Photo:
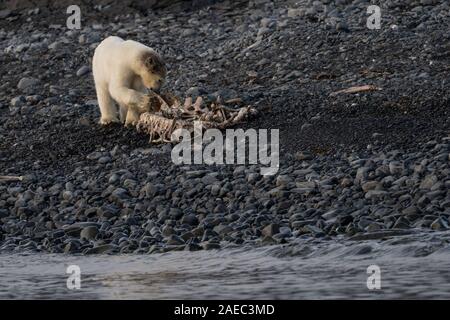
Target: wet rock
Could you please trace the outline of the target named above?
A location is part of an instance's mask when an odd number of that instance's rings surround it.
[[[436,230],[445,230],[449,228],[448,224],[447,220],[446,222],[443,218],[439,218],[435,220],[430,224],[431,229]]]
[[[298,151],[295,155],[295,158],[300,161],[311,160],[313,159],[313,155],[311,153],[303,151],[299,152]]]
[[[370,190],[365,194],[365,198],[368,199],[379,199],[384,197],[389,194],[388,193],[387,191],[379,190]]]
[[[291,177],[290,177],[286,175],[280,175],[277,177],[276,184],[278,186],[282,186],[286,185],[290,182],[292,181]]]
[[[172,218],[177,220],[181,218],[183,216],[183,212],[180,209],[176,208],[171,208],[169,212],[169,214]]]
[[[104,157],[100,157],[98,160],[98,163],[103,164],[104,164],[108,163],[112,161],[111,157],[107,156],[102,156]]]
[[[77,70],[76,75],[79,77],[83,76],[89,73],[90,72],[90,68],[87,66],[83,66],[81,67]]]
[[[277,244],[277,242],[273,237],[269,236],[264,236],[262,240],[261,241],[262,244],[265,245],[270,245]]]
[[[12,99],[11,98],[10,105],[15,108],[19,108],[24,105],[25,105],[26,101],[25,97],[22,95],[16,97]]]
[[[167,225],[162,228],[162,235],[168,237],[175,234],[175,233],[174,229],[170,226],[167,226]],[[158,229],[155,230],[158,231]],[[155,233],[154,231],[153,234]]]
[[[434,186],[433,185],[437,183],[438,179],[436,175],[427,175],[420,184],[420,188],[423,189],[430,189]]]
[[[103,154],[100,152],[93,152],[88,155],[85,157],[89,160],[97,160],[101,157],[102,157]]]
[[[64,44],[63,43],[59,41],[54,41],[56,42],[52,42],[49,46],[48,44],[48,49],[53,51],[60,50],[63,46]]]
[[[111,244],[103,244],[105,245],[101,245],[91,248],[85,250],[84,253],[85,254],[89,255],[90,254],[107,254],[116,253],[118,250],[118,246]]]
[[[111,195],[111,200],[116,201],[122,201],[130,198],[129,194],[127,190],[122,188],[118,188],[114,190]]]
[[[348,239],[354,241],[367,240],[374,240],[386,238],[396,236],[411,234],[413,232],[406,230],[384,230],[386,231],[381,231],[363,234],[358,234],[353,236]]]
[[[183,245],[184,243],[183,239],[175,235],[170,235],[166,242],[169,245]]]
[[[304,10],[300,8],[289,8],[287,14],[288,17],[291,18],[295,18],[300,17],[304,15]]]
[[[202,246],[204,250],[213,250],[217,249],[216,250],[221,248],[220,244],[216,242],[211,242],[207,241],[209,242],[205,242],[200,245]]]
[[[38,79],[35,78],[25,77],[21,79],[20,80],[17,86],[20,91],[28,93],[33,93],[36,89],[40,82]]]
[[[99,231],[98,232],[98,228],[95,226],[90,226],[86,227],[81,230],[80,237],[81,240],[94,240]]]
[[[345,21],[341,21],[336,24],[336,30],[338,31],[349,32],[350,30],[348,25]]]
[[[416,206],[410,206],[402,210],[402,214],[407,215],[416,215],[421,212],[419,210]]]
[[[4,9],[0,10],[0,19],[4,19],[10,16],[12,12],[11,10],[7,9]]]
[[[78,243],[79,242],[71,241],[65,245],[64,249],[64,253],[68,254],[69,253],[75,253],[79,252],[80,246],[82,246]]]
[[[216,233],[223,236],[224,235],[231,233],[233,230],[233,228],[229,226],[224,224],[222,224],[215,226],[213,229]]]
[[[396,221],[394,225],[393,224],[393,228],[400,229],[406,229],[410,228],[410,225],[409,220],[404,217],[399,217]]]
[[[197,244],[189,243],[190,244],[186,244],[184,248],[185,251],[195,251],[202,250],[202,247],[201,246]],[[220,246],[219,247],[220,249]]]
[[[391,174],[394,175],[399,175],[403,173],[404,168],[404,164],[400,162],[396,161],[394,161],[389,163],[389,169]]]
[[[181,222],[183,224],[188,224],[193,226],[198,225],[198,221],[199,222],[197,218],[194,214],[187,214],[182,217]]]
[[[367,191],[378,189],[380,187],[380,183],[377,181],[370,181],[365,183],[360,187],[362,188],[364,192],[369,192]]]
[[[276,234],[280,232],[280,230],[279,225],[275,224],[269,224],[261,230],[262,235],[271,237]]]

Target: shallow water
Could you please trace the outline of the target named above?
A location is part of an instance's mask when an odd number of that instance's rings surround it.
[[[38,254],[0,254],[0,299],[22,298],[33,299],[225,299],[313,299],[329,298],[333,299],[350,298],[376,299],[396,298],[400,299],[431,298],[450,299],[450,232],[436,233],[423,233],[393,237],[383,241],[377,240],[352,242],[341,240],[324,241],[300,240],[294,244],[255,248],[231,248],[218,251],[177,252],[149,255],[85,256]],[[67,266],[76,264],[81,268],[81,288],[73,290],[67,289],[66,282],[69,275],[65,273]],[[369,290],[367,286],[367,268],[370,264],[380,266],[381,289]]]

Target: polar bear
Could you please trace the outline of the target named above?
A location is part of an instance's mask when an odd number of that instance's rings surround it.
[[[101,114],[100,124],[106,125],[112,122],[125,122],[125,126],[130,124],[135,125],[139,119],[141,113],[149,111],[149,96],[146,94],[148,89],[158,92],[164,81],[166,76],[166,68],[163,59],[153,49],[133,40],[124,40],[116,36],[110,36],[102,41],[95,50],[93,60],[93,73],[98,102]]]

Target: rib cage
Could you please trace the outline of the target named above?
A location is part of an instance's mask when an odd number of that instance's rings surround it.
[[[249,117],[256,114],[256,109],[250,106],[242,106],[237,109],[231,108],[227,106],[232,104],[237,105],[242,105],[241,99],[235,99],[222,103],[220,99],[208,106],[204,102],[202,97],[198,97],[194,103],[191,97],[187,97],[182,105],[179,98],[169,93],[159,95],[151,91],[150,110],[158,110],[153,113],[148,112],[141,114],[140,119],[136,127],[139,132],[144,132],[150,135],[150,143],[173,143],[172,134],[175,130],[183,128],[193,132],[194,126],[194,121],[199,121],[202,128],[207,129],[212,128],[223,129],[234,125],[243,121]]]

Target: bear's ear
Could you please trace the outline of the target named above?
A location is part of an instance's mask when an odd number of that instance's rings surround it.
[[[150,72],[155,73],[163,74],[164,72],[164,65],[160,58],[157,56],[152,54],[148,54],[145,58],[145,60],[144,62],[146,67]]]
[[[155,60],[153,55],[148,55],[145,60],[145,63],[147,67],[148,68],[152,70],[154,68],[155,64]]]
[[[145,64],[149,71],[150,70],[152,72],[156,72],[157,70],[157,60],[155,56],[153,55],[148,55],[145,60]]]

